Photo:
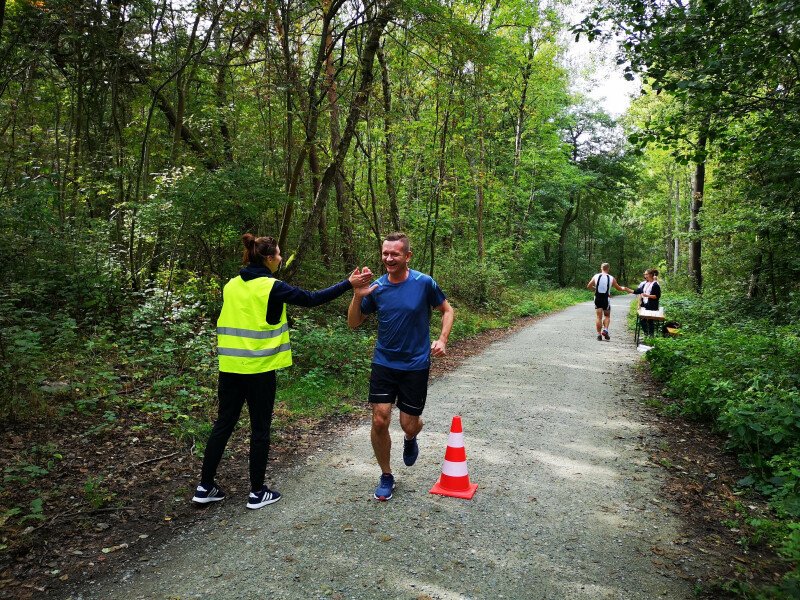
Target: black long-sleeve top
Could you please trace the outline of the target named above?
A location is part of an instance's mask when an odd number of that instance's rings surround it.
[[[308,291],[288,284],[280,280],[276,280],[274,284],[268,300],[266,319],[267,323],[274,325],[279,323],[284,304],[288,304],[307,307],[314,307],[328,302],[340,296],[353,287],[347,278],[329,287],[318,291]],[[245,282],[260,277],[273,277],[272,273],[267,267],[250,264],[240,270],[240,275]]]
[[[661,289],[658,282],[655,280],[649,294],[657,297],[648,299],[647,298],[647,303],[642,305],[648,310],[659,310],[659,303],[661,295]],[[644,292],[644,288],[647,282],[643,281],[634,292],[634,294],[641,294]]]

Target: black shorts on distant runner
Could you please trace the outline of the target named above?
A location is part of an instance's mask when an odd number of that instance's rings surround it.
[[[600,294],[596,293],[594,300],[595,308],[606,312],[610,311],[610,298],[609,294]]]
[[[429,369],[408,371],[396,369],[373,363],[370,379],[369,402],[377,404],[382,403],[393,403],[397,400],[397,406],[401,411],[413,416],[421,416],[426,402],[429,373]]]

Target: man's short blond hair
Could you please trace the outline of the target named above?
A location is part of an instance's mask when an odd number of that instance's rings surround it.
[[[602,263],[601,266],[601,270],[604,271],[608,271],[610,267],[610,264],[608,263]]]

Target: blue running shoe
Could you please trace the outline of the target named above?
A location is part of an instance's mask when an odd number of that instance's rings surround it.
[[[259,509],[265,506],[276,502],[280,500],[281,494],[277,491],[271,490],[265,485],[257,492],[250,492],[247,507],[249,509]]]
[[[417,440],[417,435],[411,440],[404,438],[403,459],[406,466],[410,466],[414,465],[419,454],[419,448]]]
[[[392,474],[382,474],[378,485],[375,491],[374,496],[375,499],[381,501],[389,501],[392,497],[395,486],[395,481]]]
[[[193,499],[192,501],[199,504],[205,504],[224,500],[225,496],[225,492],[215,484],[208,486],[201,484],[197,486]]]

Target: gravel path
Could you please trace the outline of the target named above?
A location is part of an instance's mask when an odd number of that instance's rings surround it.
[[[276,475],[274,482],[285,496],[279,503],[254,512],[245,510],[245,498],[229,498],[207,521],[113,579],[95,583],[73,598],[158,599],[218,598],[331,599],[615,599],[692,598],[691,584],[659,567],[653,549],[670,547],[680,525],[667,501],[659,498],[659,474],[640,445],[650,431],[638,414],[629,369],[639,356],[623,323],[628,298],[613,299],[612,341],[599,343],[593,333],[593,306],[582,304],[547,318],[495,344],[431,385],[417,464],[410,469],[401,464],[402,434],[395,415],[392,427],[397,488],[394,499],[383,504],[370,499],[379,475],[369,442],[369,424],[363,424],[307,459],[306,464]],[[462,415],[470,479],[480,486],[471,502],[427,493],[439,476],[452,417]]]

